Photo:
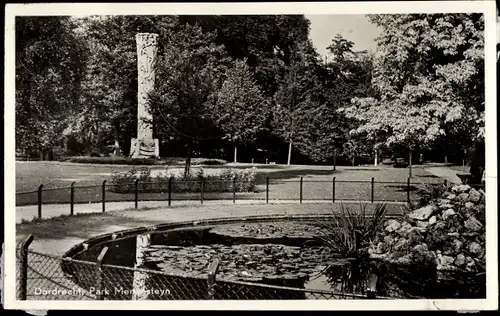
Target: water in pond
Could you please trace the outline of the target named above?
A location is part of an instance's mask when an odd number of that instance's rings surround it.
[[[364,293],[364,284],[353,285],[350,269],[352,263],[345,258],[341,258],[339,254],[324,248],[318,243],[317,238],[321,233],[321,229],[316,223],[305,223],[280,222],[276,223],[254,223],[219,225],[151,233],[143,245],[138,247],[137,238],[133,237],[114,241],[107,244],[110,249],[105,264],[137,267],[137,251],[141,252],[141,267],[171,274],[206,278],[208,266],[217,257],[220,261],[216,280],[239,281],[311,289],[345,291]],[[103,245],[80,254],[77,259],[94,260]]]

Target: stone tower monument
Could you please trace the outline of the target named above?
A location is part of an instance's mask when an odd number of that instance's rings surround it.
[[[158,35],[150,33],[139,33],[136,35],[137,53],[138,77],[138,114],[137,138],[131,139],[131,146],[130,155],[135,158],[159,157],[159,143],[158,139],[153,139],[153,128],[151,122],[153,118],[149,108],[149,100],[148,93],[154,90],[155,80],[155,69],[157,54]]]

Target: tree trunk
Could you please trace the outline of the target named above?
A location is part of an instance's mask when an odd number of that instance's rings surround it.
[[[289,144],[288,158],[287,163],[289,165],[291,164],[291,160],[292,148],[292,141],[290,141]]]
[[[484,142],[477,143],[472,150],[470,164],[471,184],[476,185],[481,184],[482,180],[482,175],[484,171],[485,167],[485,146]]]
[[[121,150],[119,142],[119,133],[120,135],[119,126],[119,122],[115,122],[114,127],[115,125],[115,135],[114,139],[115,151],[114,155],[118,157],[121,156]]]
[[[191,150],[192,152],[191,142],[189,141],[187,145],[187,154],[185,164],[184,175],[187,176],[190,174],[191,164]]]
[[[378,150],[375,150],[374,167],[375,166],[379,165],[378,164]]]
[[[409,176],[411,179],[412,175],[412,150],[410,150],[409,155]]]
[[[235,144],[234,147],[234,163],[237,163],[237,144]]]
[[[121,156],[120,149],[119,140],[115,138],[114,143],[114,148],[115,148],[114,152],[114,156],[119,157]]]
[[[355,164],[355,157],[352,157],[351,160],[352,165],[354,168]]]

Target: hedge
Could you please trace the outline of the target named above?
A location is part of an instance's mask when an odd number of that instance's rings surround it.
[[[141,168],[134,168],[128,172],[114,173],[111,178],[108,187],[109,191],[120,193],[133,193],[135,190],[135,180],[139,180],[138,191],[148,193],[161,193],[168,192],[170,179],[171,179],[171,189],[173,193],[194,193],[201,192],[202,184],[204,192],[244,192],[255,192],[257,181],[255,168],[242,170],[226,169],[219,174],[213,175],[206,175],[201,167],[195,174],[183,175],[174,175],[169,173],[167,169],[165,173],[152,177],[150,167]]]
[[[146,158],[113,157],[90,157],[87,156],[83,157],[73,157],[66,160],[66,161],[76,163],[103,164],[130,165],[159,165],[184,164],[184,158],[168,158],[164,159]],[[223,165],[227,164],[227,161],[221,159],[199,158],[193,158],[191,162],[192,165]]]

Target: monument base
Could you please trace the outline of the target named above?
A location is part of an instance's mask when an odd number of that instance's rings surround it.
[[[130,156],[133,158],[147,158],[154,157],[159,158],[159,139],[140,139],[132,138],[131,143]]]

